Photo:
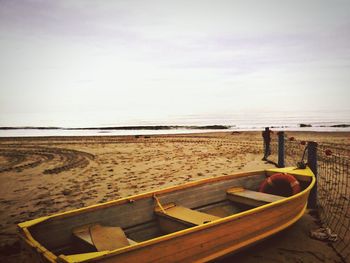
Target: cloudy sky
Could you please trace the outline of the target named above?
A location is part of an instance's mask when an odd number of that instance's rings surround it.
[[[195,115],[222,116],[230,114],[265,112],[314,112],[321,111],[350,113],[350,1],[329,0],[257,1],[246,0],[186,1],[110,1],[92,0],[88,1],[0,0],[0,126],[46,125],[63,126],[75,126],[141,124],[171,119],[176,116]]]

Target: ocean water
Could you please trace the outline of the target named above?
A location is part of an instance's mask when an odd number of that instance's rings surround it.
[[[138,120],[133,119],[129,121],[118,121],[110,120],[102,122],[91,120],[87,123],[82,122],[73,126],[66,123],[57,127],[69,128],[73,127],[77,128],[96,127],[154,126],[156,125],[179,126],[195,126],[218,125],[225,125],[229,126],[229,131],[247,131],[262,130],[266,127],[272,127],[273,130],[298,131],[335,131],[339,132],[346,131],[350,131],[350,127],[330,127],[336,125],[350,125],[350,111],[332,111],[286,112],[244,112],[213,114],[192,114],[177,116],[169,116],[165,118],[142,119]],[[185,128],[166,130],[127,130],[103,130],[93,129],[89,130],[59,129],[30,129],[12,129],[0,130],[0,137],[15,137],[38,136],[96,136],[119,135],[141,135],[164,134],[197,133],[207,132],[226,131],[226,130],[183,129]],[[311,125],[311,127],[300,127],[300,124],[304,124]]]

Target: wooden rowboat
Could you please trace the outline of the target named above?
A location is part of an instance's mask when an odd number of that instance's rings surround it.
[[[18,227],[22,239],[33,255],[33,261],[40,262],[206,262],[238,250],[263,239],[284,229],[298,220],[305,211],[309,194],[315,182],[315,177],[310,169],[283,168],[235,174],[226,176],[206,179],[113,201],[20,223]],[[258,192],[259,187],[264,180],[276,172],[292,174],[301,185],[301,192],[288,197]]]

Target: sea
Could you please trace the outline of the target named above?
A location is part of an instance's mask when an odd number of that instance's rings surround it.
[[[52,128],[43,125],[37,126],[26,125],[25,127],[2,125],[0,123],[0,137],[25,137],[68,136],[105,136],[138,135],[173,134],[181,134],[211,132],[224,131],[260,131],[267,127],[277,131],[304,131],[327,132],[350,132],[350,110],[344,110],[342,111],[324,111],[292,112],[244,112],[212,114],[195,114],[167,116],[166,118],[140,119],[135,118],[128,120],[112,120],[102,122],[91,120],[87,123],[82,122],[74,125],[63,123]],[[137,126],[181,126],[168,129],[138,129]],[[210,129],[198,128],[194,129],[193,127],[202,127],[210,125],[223,125],[228,127],[228,129]],[[113,127],[120,127],[114,130]],[[128,129],[128,127],[132,126],[132,129]]]

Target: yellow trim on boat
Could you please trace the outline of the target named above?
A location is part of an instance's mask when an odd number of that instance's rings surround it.
[[[310,169],[304,172],[306,176],[312,176],[312,181],[308,187],[303,191],[297,194],[275,202],[271,203],[258,207],[236,214],[223,218],[217,220],[203,225],[197,226],[182,230],[149,240],[144,241],[131,246],[125,247],[110,251],[103,255],[102,255],[92,259],[96,260],[103,257],[116,255],[132,250],[154,244],[163,241],[194,232],[195,232],[201,229],[204,229],[233,220],[233,219],[250,215],[262,210],[266,209],[270,207],[280,205],[278,204],[289,202],[305,194],[311,190],[315,183],[315,177]],[[283,229],[287,227],[291,224],[298,220],[303,214],[306,208],[306,204],[301,212],[290,224],[286,224],[281,226],[277,228],[276,232],[278,232],[280,228]],[[63,262],[71,263],[76,262],[81,262],[84,260],[79,260],[79,256],[74,259],[77,261],[70,261],[65,255],[64,258],[60,255],[59,259],[68,259],[68,260]],[[298,169],[293,168],[288,170],[288,173],[293,174],[297,174],[303,172]],[[274,169],[266,170],[266,172],[272,171],[275,172],[285,172],[284,167],[283,170],[278,169]],[[271,234],[276,233],[271,230]],[[264,238],[264,235],[260,235],[262,236],[260,239]],[[265,235],[268,236],[269,234]]]
[[[206,262],[217,258],[244,247],[245,246],[254,243],[278,232],[290,226],[300,219],[303,215],[304,214],[307,207],[307,205],[305,205],[298,215],[294,218],[286,223],[280,226],[269,231],[265,232],[262,234],[247,240],[235,245],[220,251],[204,258],[202,258],[198,261],[193,261],[196,262]]]
[[[296,175],[300,175],[307,176],[311,177],[314,176],[314,175],[310,168],[308,167],[307,167],[304,169],[297,169],[294,167],[288,167],[284,168],[278,168],[265,170],[268,172],[275,172],[284,173],[288,173]]]
[[[95,252],[79,254],[71,255],[62,255],[59,257],[60,259],[65,261],[66,262],[81,262],[87,260],[97,258],[95,257],[103,256],[109,253],[109,251],[103,251],[99,252]]]
[[[34,225],[44,221],[48,219],[49,218],[51,217],[49,216],[45,216],[43,217],[42,217],[35,219],[20,223],[17,225],[21,228],[27,228]]]
[[[29,228],[23,228],[22,230],[26,237],[25,242],[40,252],[48,261],[52,262],[56,262],[57,256],[52,253],[52,252],[48,250],[33,238],[28,229]]]
[[[181,185],[175,186],[171,186],[161,189],[162,190],[151,191],[115,200],[112,200],[101,204],[97,204],[64,212],[58,213],[51,215],[42,217],[32,220],[28,221],[18,224],[18,226],[23,225],[25,227],[29,227],[42,222],[51,218],[60,218],[68,216],[75,214],[83,213],[85,211],[91,211],[95,209],[101,209],[112,206],[118,204],[128,203],[133,202],[137,200],[149,197],[153,197],[154,194],[159,195],[165,194],[169,192],[176,191],[184,189],[193,187],[198,185],[205,184],[212,182],[229,180],[233,178],[237,178],[244,177],[252,175],[255,175],[260,172],[265,174],[265,170],[257,170],[253,171],[228,175],[217,177],[212,177],[197,181],[189,182]]]
[[[222,177],[215,177],[189,183],[175,187],[173,186],[158,191],[154,191],[104,203],[105,204],[99,204],[54,215],[40,218],[19,224],[18,226],[24,231],[28,243],[40,250],[45,257],[51,259],[56,259],[58,258],[37,242],[33,238],[27,229],[29,227],[51,218],[57,218],[78,213],[95,208],[104,208],[113,205],[127,202],[131,199],[136,200],[144,198],[151,197],[155,194],[163,194],[172,191],[184,189],[214,181],[220,181],[252,175],[258,174],[259,172],[263,173],[278,172],[284,172],[296,175],[309,176],[312,178],[310,185],[300,193],[275,202],[266,204],[243,212],[213,221],[209,223],[198,226],[196,226],[149,240],[111,251],[107,251],[70,255],[60,255],[59,258],[60,262],[65,262],[70,263],[94,260],[94,261],[103,257],[115,255],[150,245],[204,229],[233,220],[237,218],[247,216],[270,207],[289,202],[302,196],[311,190],[314,185],[316,180],[314,175],[308,167],[305,169],[297,169],[293,167],[287,167],[289,168],[284,168],[261,170],[245,173],[230,175]],[[272,230],[268,232],[267,236],[285,228],[299,219],[303,214],[306,208],[306,205],[299,215],[289,223],[278,227],[276,231]],[[257,240],[264,238],[266,234],[262,234]],[[235,247],[230,247],[231,251],[235,249]],[[251,242],[245,241],[249,243],[254,242],[254,237]]]

